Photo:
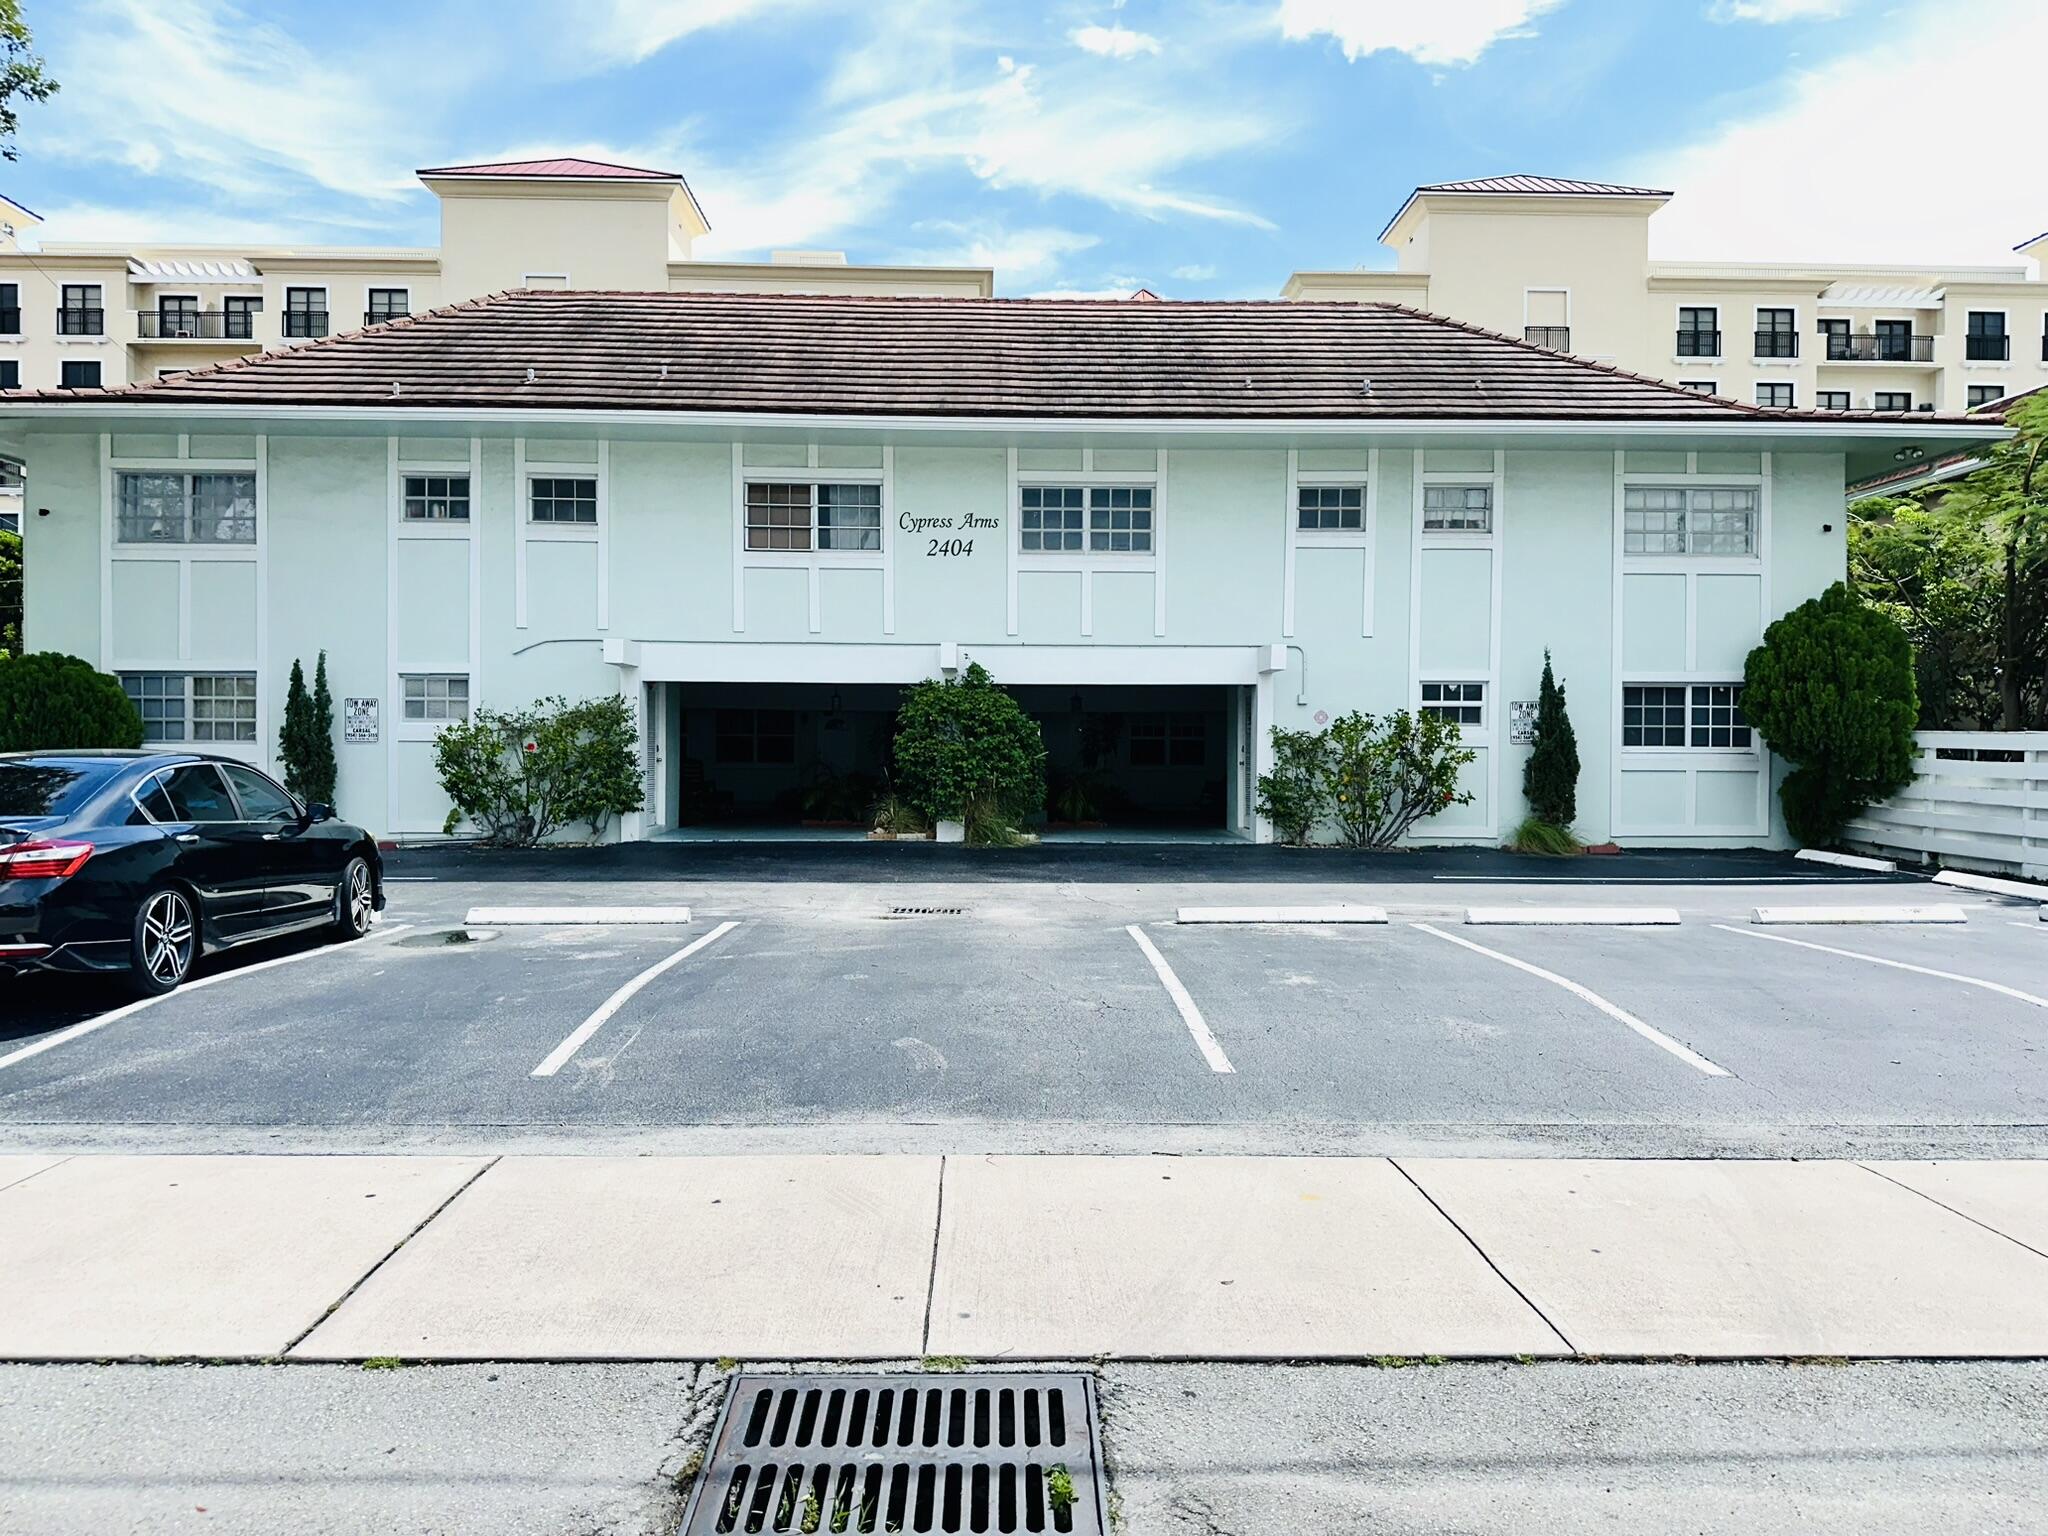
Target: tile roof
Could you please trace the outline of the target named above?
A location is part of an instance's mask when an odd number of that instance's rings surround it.
[[[1534,194],[1625,197],[1672,197],[1673,193],[1666,190],[1591,181],[1520,174],[1431,184],[1415,188],[1419,192]]]
[[[493,295],[314,342],[143,383],[100,390],[26,390],[10,398],[118,402],[173,410],[181,404],[672,411],[990,418],[1646,421],[1737,424],[1761,419],[1824,420],[1809,413],[1763,409],[1682,389],[1395,304],[1350,302],[1047,300],[722,293],[529,290]]]
[[[420,169],[415,173],[420,176],[496,178],[654,180],[682,180],[680,173],[653,170],[572,157],[558,157],[537,160],[474,164]]]

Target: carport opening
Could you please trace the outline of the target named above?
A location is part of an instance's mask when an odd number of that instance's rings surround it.
[[[663,754],[672,827],[681,832],[811,832],[823,837],[864,834],[879,799],[888,792],[900,687],[868,684],[659,684],[666,691]],[[1052,837],[1091,837],[1115,834],[1225,836],[1230,818],[1229,778],[1241,755],[1232,733],[1237,714],[1224,686],[1091,686],[1017,688],[1019,701],[1038,723],[1047,749],[1047,799],[1032,827]]]

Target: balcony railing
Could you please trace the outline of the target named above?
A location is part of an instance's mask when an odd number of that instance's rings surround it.
[[[1571,335],[1569,326],[1524,326],[1524,340],[1529,344],[1559,351],[1570,351]]]
[[[1759,331],[1754,334],[1754,357],[1761,359],[1789,359],[1798,357],[1798,337],[1796,332],[1776,331]]]
[[[21,311],[18,306],[0,307],[0,334],[11,335],[21,335]]]
[[[137,312],[138,334],[142,339],[253,339],[254,312],[241,310],[213,311],[187,310],[141,310]]]
[[[58,308],[57,313],[57,335],[104,335],[104,309],[97,307],[84,308]]]
[[[1827,337],[1827,361],[1930,362],[1932,358],[1933,336],[1899,333],[1860,333],[1830,332]]]
[[[1681,330],[1676,333],[1676,355],[1683,357],[1721,357],[1721,332],[1717,330]]]
[[[328,334],[328,313],[324,310],[287,310],[283,316],[285,338],[312,338],[323,337]]]
[[[1966,359],[1976,361],[2007,361],[2010,357],[2010,337],[2004,334],[1994,335],[1973,334],[1966,337]]]
[[[379,324],[401,318],[408,318],[411,311],[403,310],[380,311],[376,310],[365,310],[362,322],[367,326]]]

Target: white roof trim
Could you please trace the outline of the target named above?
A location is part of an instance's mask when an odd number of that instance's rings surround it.
[[[1819,296],[1819,303],[1847,307],[1938,309],[1944,304],[1945,292],[1942,288],[1895,286],[1837,281],[1828,285]]]

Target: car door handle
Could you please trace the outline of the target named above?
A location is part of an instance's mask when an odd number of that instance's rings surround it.
[[[277,832],[268,833],[262,834],[262,840],[267,841],[275,841],[282,840],[284,834]]]
[[[200,839],[197,833],[174,834],[174,840],[183,843],[197,843]]]

